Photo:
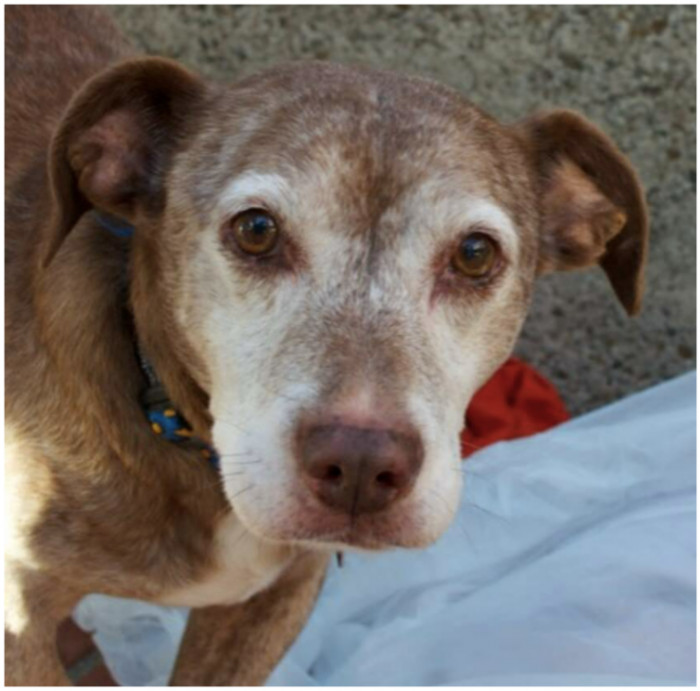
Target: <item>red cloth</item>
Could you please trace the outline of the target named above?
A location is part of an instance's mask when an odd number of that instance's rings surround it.
[[[528,436],[545,430],[569,419],[569,415],[554,386],[534,369],[516,358],[510,358],[501,366],[487,383],[474,395],[465,416],[466,427],[461,436],[462,457],[466,456],[494,442]]]

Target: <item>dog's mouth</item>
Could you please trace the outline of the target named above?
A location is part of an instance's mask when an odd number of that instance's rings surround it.
[[[354,526],[344,530],[327,533],[322,533],[312,538],[292,540],[303,546],[318,550],[339,553],[347,550],[368,551],[381,551],[402,546],[386,538],[380,539],[370,532],[363,532]]]
[[[325,526],[317,533],[302,537],[291,537],[290,541],[313,549],[336,552],[348,550],[369,551],[378,551],[405,546],[403,536],[399,534],[393,534],[391,530],[377,530],[376,527],[367,525],[366,522],[349,520],[346,527],[333,530],[326,530]],[[298,534],[303,535],[300,530]]]
[[[234,496],[232,503],[244,524],[254,533],[264,540],[328,552],[351,551],[381,551],[397,548],[423,548],[434,542],[448,525],[449,521],[436,525],[426,513],[422,502],[411,496],[406,497],[402,502],[383,511],[356,514],[333,511],[301,489],[285,499],[272,515],[262,515],[247,505],[241,505]]]

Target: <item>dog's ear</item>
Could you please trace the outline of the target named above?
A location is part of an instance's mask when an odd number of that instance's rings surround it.
[[[629,162],[608,137],[578,114],[564,110],[555,110],[536,115],[517,125],[532,155],[532,163],[536,172],[541,218],[538,272],[577,268],[599,263],[605,272],[619,300],[630,315],[638,313],[641,303],[648,238],[647,212],[643,192],[637,177]]]
[[[92,206],[133,223],[142,214],[155,214],[162,208],[165,197],[164,180],[172,154],[194,119],[205,94],[205,82],[175,62],[160,58],[140,58],[126,61],[106,70],[89,81],[72,99],[52,141],[49,162],[49,173],[53,200],[48,236],[44,238],[43,264],[48,264],[80,216]]]

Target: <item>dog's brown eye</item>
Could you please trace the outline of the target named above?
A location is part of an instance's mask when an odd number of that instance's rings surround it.
[[[464,275],[471,278],[481,278],[487,275],[496,261],[497,253],[496,243],[486,234],[477,232],[469,235],[463,239],[453,258],[453,265],[455,269]]]
[[[231,229],[233,237],[241,250],[247,254],[256,255],[268,254],[274,249],[278,242],[279,232],[276,222],[267,212],[257,209],[252,209],[241,213],[234,217],[231,223]]]

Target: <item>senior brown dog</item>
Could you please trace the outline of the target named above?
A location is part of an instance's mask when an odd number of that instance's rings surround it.
[[[173,683],[260,684],[298,632],[316,596],[328,555],[337,550],[424,546],[437,538],[451,521],[460,493],[458,435],[469,398],[509,354],[523,321],[536,275],[600,263],[627,312],[639,310],[647,233],[645,204],[635,173],[613,144],[584,118],[567,111],[545,112],[513,126],[500,125],[452,90],[429,81],[377,71],[319,63],[285,65],[226,87],[206,82],[172,61],[132,55],[104,12],[86,7],[9,7],[6,12],[6,423],[9,538],[6,543],[6,670],[9,684],[58,684],[67,681],[56,654],[55,628],[85,593],[98,592],[194,607]]]

